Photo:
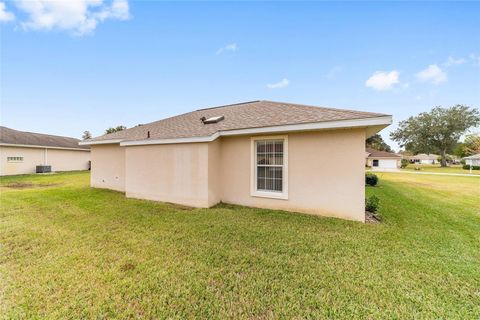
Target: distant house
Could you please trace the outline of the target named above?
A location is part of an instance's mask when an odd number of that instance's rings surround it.
[[[267,101],[252,101],[248,102],[198,110],[98,137],[79,144],[91,146],[92,154],[91,186],[122,191],[129,197],[176,203],[196,207],[211,207],[220,202],[264,208],[285,210],[365,221],[364,197],[365,139],[391,124],[391,116],[375,113],[309,106],[297,104]]]
[[[410,163],[421,164],[437,164],[438,162],[439,155],[431,154],[427,154],[421,153],[423,154],[419,154],[412,156],[408,157]]]
[[[465,159],[465,164],[467,165],[476,166],[480,166],[480,153],[467,157],[463,158],[464,161]]]
[[[380,151],[370,148],[366,148],[366,165],[375,169],[395,169],[400,167],[401,163],[402,156],[395,153],[388,152],[384,151]]]
[[[61,171],[84,170],[89,169],[90,149],[88,146],[78,146],[80,140],[74,138],[44,134],[20,131],[0,126],[0,175],[11,175],[35,173],[37,165],[50,166],[52,171]]]

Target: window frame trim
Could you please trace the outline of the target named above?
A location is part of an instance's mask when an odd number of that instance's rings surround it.
[[[288,145],[288,135],[277,135],[273,136],[257,136],[251,137],[251,164],[250,187],[250,195],[253,197],[269,198],[274,199],[288,200],[289,196],[288,187],[288,154],[289,150]],[[266,140],[283,140],[283,162],[282,185],[282,192],[268,191],[261,191],[257,190],[257,166],[256,159],[257,155],[256,148],[256,141],[264,141]]]
[[[24,156],[7,156],[7,163],[23,163],[24,161]],[[20,158],[22,159],[11,160],[9,159],[12,158]]]

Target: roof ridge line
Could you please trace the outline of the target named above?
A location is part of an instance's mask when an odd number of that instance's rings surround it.
[[[264,101],[266,100],[250,100],[252,101],[248,101],[236,103],[224,105],[222,105],[214,107],[201,108],[194,111],[201,111],[205,110],[216,109],[226,107],[234,106],[238,105],[247,104]]]
[[[347,109],[332,107],[320,106],[304,104],[294,103],[288,102],[284,102],[268,100],[259,100],[263,102],[275,103],[286,104],[298,106],[302,107],[317,108],[326,109],[336,111],[340,111],[354,113],[358,114],[359,113],[371,114],[375,114],[383,116],[388,116],[388,114],[366,111],[360,111],[352,109]]]

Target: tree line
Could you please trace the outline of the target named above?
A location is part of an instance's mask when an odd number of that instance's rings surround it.
[[[466,134],[472,127],[476,127],[480,125],[480,113],[478,109],[462,105],[456,105],[448,108],[435,107],[429,112],[424,112],[400,122],[398,128],[390,134],[391,139],[399,144],[404,150],[413,154],[424,153],[430,153],[439,154],[441,159],[441,166],[447,166],[447,154],[454,154],[460,157],[468,156],[473,154],[480,153],[480,135],[476,134],[470,134],[465,137],[464,142],[460,142],[460,138]],[[380,135],[377,134],[366,140],[366,146],[382,151],[387,151],[391,152],[392,148],[385,143]]]

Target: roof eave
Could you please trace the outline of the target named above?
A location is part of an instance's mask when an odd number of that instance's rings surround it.
[[[163,139],[151,139],[127,141],[120,142],[121,146],[147,145],[160,144],[195,143],[202,142],[209,142],[214,140],[221,136],[247,135],[266,134],[272,133],[308,131],[330,129],[363,128],[373,128],[371,131],[377,132],[386,127],[392,123],[392,116],[388,115],[382,116],[356,119],[328,121],[311,123],[285,125],[264,127],[226,130],[217,132],[209,136]]]
[[[110,144],[116,144],[121,142],[125,140],[123,139],[110,139],[106,140],[99,140],[95,141],[95,140],[85,141],[81,141],[77,144],[82,145],[91,145]]]
[[[0,143],[0,146],[11,147],[30,148],[52,149],[64,150],[83,151],[90,151],[90,149],[86,148],[65,147],[55,146],[35,145],[20,144],[4,143]]]

